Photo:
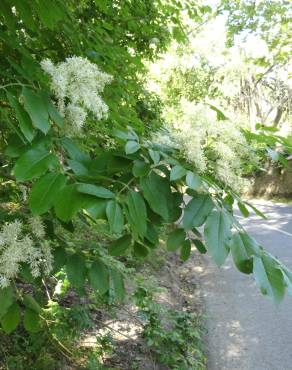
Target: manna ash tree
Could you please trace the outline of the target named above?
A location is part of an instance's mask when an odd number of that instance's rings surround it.
[[[49,6],[46,1],[2,0],[1,4],[0,27],[1,70],[0,75],[1,153],[1,174],[0,289],[0,317],[3,330],[9,334],[22,322],[28,332],[37,332],[43,328],[43,310],[50,299],[46,295],[47,280],[63,271],[73,288],[83,296],[90,289],[122,301],[125,295],[124,279],[127,272],[119,256],[130,254],[143,258],[160,245],[159,240],[167,225],[176,225],[167,238],[166,246],[168,251],[180,251],[181,260],[189,259],[192,244],[202,253],[208,252],[218,265],[222,265],[230,252],[239,271],[253,275],[262,292],[278,302],[283,298],[286,287],[292,293],[292,275],[282,263],[268,253],[241,227],[233,213],[235,204],[246,218],[250,209],[264,217],[253,205],[243,201],[234,189],[224,183],[211,172],[200,173],[179,148],[155,143],[151,138],[151,132],[160,126],[159,105],[153,96],[147,95],[143,89],[144,59],[154,59],[158,53],[166,48],[170,40],[184,41],[186,37],[183,25],[182,9],[199,22],[210,9],[192,1],[181,2],[153,1],[51,1]],[[91,237],[75,238],[74,229],[76,219],[87,226],[94,225],[97,220],[104,220],[113,241],[105,245]],[[63,237],[65,230],[73,239]]]

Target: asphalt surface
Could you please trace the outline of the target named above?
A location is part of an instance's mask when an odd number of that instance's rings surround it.
[[[260,293],[252,277],[238,272],[234,267],[230,257],[220,269],[209,258],[204,256],[202,265],[196,269],[200,276],[202,293],[207,319],[208,370],[292,370],[292,296],[287,295],[282,303],[278,306]],[[251,234],[259,242],[292,270],[292,205],[276,204],[265,201],[254,201],[253,203],[269,217],[267,221],[260,219],[254,215],[247,219],[239,219]]]

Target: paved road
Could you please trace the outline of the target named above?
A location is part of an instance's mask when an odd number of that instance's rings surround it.
[[[292,297],[287,295],[281,306],[276,306],[267,298],[261,295],[251,276],[245,275],[236,271],[230,259],[219,269],[208,257],[204,257],[202,266],[198,268],[201,278],[202,292],[207,314],[209,363],[208,370],[292,370]],[[270,220],[264,221],[253,215],[248,221],[241,220],[243,224],[250,233],[272,253],[284,262],[292,270],[292,206],[262,201],[254,201],[254,204],[268,216]]]

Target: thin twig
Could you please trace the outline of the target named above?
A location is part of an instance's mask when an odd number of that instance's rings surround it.
[[[28,86],[32,88],[34,88],[34,86],[28,84],[16,83],[11,83],[4,85],[0,86],[0,89],[6,89],[7,87],[14,86]]]
[[[117,329],[112,328],[112,327],[107,324],[106,324],[102,321],[97,319],[95,320],[103,324],[104,327],[106,327],[111,330],[116,332],[121,335],[130,340],[132,340],[134,339],[129,336],[123,333]]]
[[[51,298],[48,288],[44,279],[42,279],[42,283],[45,288],[47,297],[50,302],[51,300]]]

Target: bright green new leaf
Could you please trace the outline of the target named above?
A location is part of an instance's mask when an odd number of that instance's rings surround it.
[[[187,172],[186,169],[179,165],[174,165],[176,166],[172,167],[170,174],[170,181],[175,181],[185,176],[186,172]]]
[[[226,259],[229,253],[229,248],[228,243],[231,236],[231,229],[232,223],[230,217],[223,211],[213,210],[211,214],[207,218],[204,230],[205,241],[208,252],[214,260],[217,265],[222,265]]]
[[[119,256],[124,254],[131,245],[132,239],[130,235],[125,235],[120,238],[116,240],[109,246],[109,250],[108,251],[110,255],[115,256]]]
[[[106,207],[106,213],[108,220],[111,232],[119,234],[122,230],[124,225],[124,219],[122,210],[120,206],[116,200],[112,200],[110,201],[109,201]]]
[[[200,176],[193,172],[189,171],[188,170],[186,177],[186,183],[189,188],[195,190],[202,185],[202,181]]]
[[[127,198],[128,216],[128,220],[134,232],[140,236],[143,237],[145,236],[147,229],[147,215],[146,206],[143,198],[140,193],[136,192],[132,190],[129,190]]]
[[[280,303],[284,297],[285,291],[285,285],[283,275],[279,265],[273,258],[267,255],[263,255],[262,257],[255,256],[253,260],[253,273],[256,281],[259,286],[261,291],[264,295],[268,295],[275,303]]]
[[[228,119],[222,111],[213,105],[209,104],[208,104],[212,110],[216,112],[217,116],[217,120],[220,121],[228,120]]]
[[[31,119],[34,126],[40,130],[45,134],[47,134],[50,128],[49,120],[49,116],[46,98],[40,94],[37,94],[33,91],[25,87],[23,87],[22,94],[24,102],[24,108],[28,113]]]
[[[77,288],[81,288],[84,286],[86,278],[86,274],[87,272],[85,263],[84,259],[81,255],[77,254],[73,254],[67,258],[66,269],[67,274],[69,282],[75,287]]]
[[[40,323],[40,319],[39,315],[36,311],[29,308],[27,308],[24,313],[23,324],[25,329],[30,333],[36,333],[40,331],[41,329]]]
[[[88,272],[88,277],[90,284],[93,289],[99,291],[101,295],[108,291],[109,287],[109,272],[107,266],[102,262],[98,260],[98,261],[93,262]]]
[[[20,308],[18,304],[16,303],[15,303],[11,305],[7,311],[7,312],[1,319],[1,324],[3,329],[6,334],[9,334],[14,331],[17,327],[20,321]]]
[[[140,144],[138,142],[134,141],[128,141],[125,146],[125,150],[126,154],[132,154],[136,152],[140,149]]]
[[[101,198],[108,198],[106,199],[114,198],[115,196],[115,194],[109,190],[103,187],[94,185],[92,184],[81,184],[77,186],[77,190],[81,193],[92,195]]]
[[[48,211],[53,205],[58,193],[62,190],[66,183],[66,177],[59,173],[48,173],[36,181],[33,186],[30,193],[29,198],[29,205],[30,209],[34,215],[40,215]]]
[[[186,230],[190,230],[194,228],[202,225],[213,208],[214,205],[209,195],[199,194],[190,201],[188,203],[184,210],[183,221],[183,226]]]
[[[17,160],[13,169],[14,174],[18,182],[30,180],[35,177],[41,175],[49,169],[55,169],[58,165],[58,160],[56,156],[48,151],[44,148],[32,148],[27,151]]]
[[[182,229],[177,229],[170,233],[168,237],[166,246],[168,251],[174,251],[181,247],[185,240],[186,236],[186,234],[184,230]]]

